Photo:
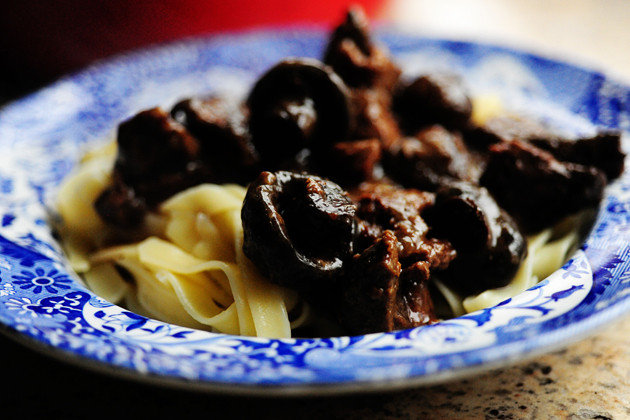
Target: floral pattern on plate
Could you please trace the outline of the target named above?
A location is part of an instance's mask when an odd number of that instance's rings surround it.
[[[57,187],[86,149],[110,138],[118,122],[140,110],[158,105],[170,106],[179,99],[201,93],[225,90],[242,94],[263,71],[285,56],[320,56],[327,35],[318,31],[270,31],[195,39],[121,56],[85,70],[4,108],[0,113],[0,321],[12,332],[43,346],[50,346],[77,361],[151,379],[216,390],[252,393],[319,393],[398,387],[441,381],[545,351],[581,337],[630,309],[629,247],[630,239],[630,180],[627,173],[609,187],[596,222],[585,244],[561,269],[531,289],[496,306],[429,326],[397,332],[353,337],[277,340],[234,336],[197,331],[149,319],[109,303],[91,293],[68,267],[50,226]],[[625,141],[630,127],[630,88],[594,71],[518,51],[487,45],[429,39],[383,31],[377,33],[407,74],[436,69],[455,70],[464,76],[474,93],[496,92],[511,109],[544,117],[558,128],[575,133],[587,133],[597,126],[623,129]]]

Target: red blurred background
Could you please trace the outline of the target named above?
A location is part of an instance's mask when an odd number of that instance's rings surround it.
[[[239,30],[252,27],[303,24],[333,25],[340,21],[349,5],[361,5],[369,17],[376,18],[385,0],[356,0],[351,2],[339,0],[289,1],[285,0],[228,0],[224,1],[180,0],[40,0],[35,2],[29,1],[12,1],[4,3],[0,17],[0,76],[6,89],[14,91],[47,83],[66,73],[74,71],[96,60],[122,51],[193,35],[230,30]]]

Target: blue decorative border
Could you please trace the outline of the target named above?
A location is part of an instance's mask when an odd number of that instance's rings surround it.
[[[434,325],[399,332],[350,337],[275,340],[224,335],[188,329],[148,319],[104,301],[86,289],[79,278],[69,270],[50,228],[55,193],[61,179],[73,168],[85,148],[109,137],[118,121],[142,109],[158,105],[168,106],[185,96],[224,89],[244,92],[260,73],[285,56],[320,56],[326,37],[321,31],[269,31],[190,40],[127,55],[99,64],[4,108],[0,113],[0,322],[10,329],[41,344],[51,346],[78,360],[136,375],[212,389],[226,387],[235,392],[334,392],[435,382],[539,352],[585,335],[629,310],[630,179],[627,173],[609,188],[594,227],[585,244],[564,267],[533,288],[496,306]],[[497,91],[511,108],[542,115],[558,127],[573,132],[588,132],[595,125],[630,130],[630,88],[599,73],[523,52],[487,45],[420,38],[383,31],[379,36],[408,73],[443,67],[463,73],[475,92]]]

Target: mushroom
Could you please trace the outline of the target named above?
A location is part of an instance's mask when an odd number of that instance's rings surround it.
[[[354,231],[355,206],[342,188],[330,181],[315,176],[284,171],[264,172],[249,186],[242,208],[242,219],[244,234],[243,250],[263,274],[277,284],[304,291],[333,282],[343,272],[345,260],[351,256]]]
[[[342,80],[327,66],[315,59],[301,58],[284,60],[272,68],[259,79],[251,91],[247,100],[250,113],[249,125],[255,147],[264,161],[273,165],[293,158],[306,148],[311,149],[324,148],[336,142],[346,140],[353,120],[348,89]]]
[[[178,102],[171,111],[171,116],[185,127],[198,140],[200,147],[200,157],[213,176],[212,182],[219,183],[237,183],[245,185],[259,173],[258,159],[251,140],[247,123],[247,109],[241,101],[230,97],[214,96],[205,98],[190,98]]]
[[[526,239],[510,216],[500,208],[485,188],[467,182],[459,181],[437,190],[435,204],[422,214],[431,230],[430,235],[448,240],[457,252],[457,256],[441,274],[440,278],[465,297],[485,290],[504,286],[511,280],[527,253],[527,244]]]

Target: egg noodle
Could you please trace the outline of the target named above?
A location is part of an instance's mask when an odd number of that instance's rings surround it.
[[[270,337],[291,337],[291,330],[302,323],[306,314],[290,322],[288,313],[298,305],[297,293],[267,282],[242,252],[242,229],[240,213],[246,190],[240,186],[203,184],[175,195],[162,204],[146,238],[135,243],[108,247],[101,243],[107,236],[107,228],[101,221],[91,205],[108,182],[113,157],[108,154],[102,155],[95,154],[83,162],[76,173],[69,177],[59,191],[59,212],[63,222],[61,233],[70,265],[96,294],[113,303],[121,304],[135,312],[161,320],[184,326],[233,334]],[[125,273],[133,276],[133,283],[125,280]]]
[[[300,300],[296,292],[271,283],[261,276],[242,250],[241,206],[247,189],[237,185],[203,184],[176,194],[161,205],[158,212],[147,217],[144,238],[124,245],[107,246],[113,236],[110,228],[103,223],[93,207],[94,201],[109,183],[116,152],[115,141],[86,155],[75,172],[64,181],[58,194],[58,211],[62,222],[59,228],[69,263],[95,293],[110,302],[121,305],[139,314],[183,326],[231,334],[267,337],[290,337],[293,329],[306,324],[311,316],[308,306]],[[476,296],[459,297],[438,279],[432,280],[454,316],[495,305],[527,289],[559,268],[579,241],[579,228],[586,222],[583,215],[570,217],[557,225],[528,238],[528,254],[513,280],[505,287],[485,291]],[[478,119],[484,119],[498,112],[501,107],[486,105],[496,103],[490,98],[482,98],[475,101]]]

